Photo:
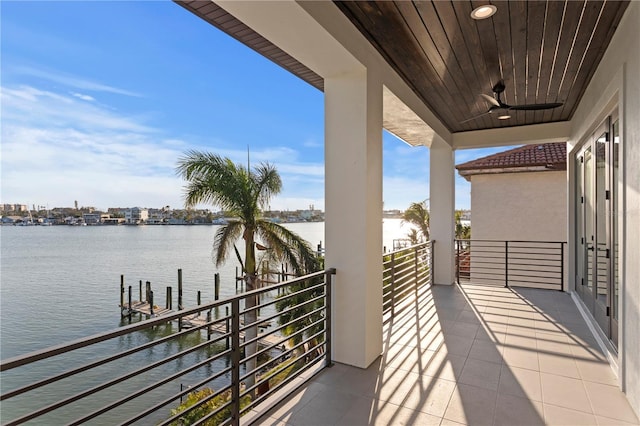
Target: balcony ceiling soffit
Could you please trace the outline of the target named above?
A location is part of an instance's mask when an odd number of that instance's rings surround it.
[[[454,136],[466,132],[527,126],[532,129],[543,123],[567,122],[571,119],[628,5],[629,1],[530,1],[526,2],[492,1],[334,1],[335,4]],[[200,17],[316,87],[323,91],[323,78],[209,0],[175,1]],[[499,121],[495,113],[468,120],[488,111],[491,105],[481,94],[491,95],[493,86],[501,79],[506,86],[501,101],[510,105],[562,102],[563,106],[554,109],[533,111],[510,111],[511,119]],[[477,21],[470,18],[472,7],[488,3],[497,6],[497,13],[488,19]],[[388,129],[406,140],[412,132],[403,137],[399,128],[403,121],[396,121],[396,128]],[[384,122],[394,123],[387,115]],[[422,129],[414,126],[417,133]]]

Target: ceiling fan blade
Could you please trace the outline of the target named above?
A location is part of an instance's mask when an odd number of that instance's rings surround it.
[[[486,112],[473,117],[459,122],[459,124],[463,124],[468,122],[482,117],[486,115],[491,113],[492,111],[490,110]]]
[[[481,96],[488,102],[493,105],[497,107],[500,107],[500,103],[493,97],[489,95],[485,94],[481,94],[480,96]]]
[[[559,107],[563,105],[563,103],[545,103],[543,104],[532,104],[518,105],[514,105],[509,107],[510,110],[542,110],[551,109]]]

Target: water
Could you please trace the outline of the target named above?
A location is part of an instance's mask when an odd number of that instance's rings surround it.
[[[1,256],[0,262],[0,357],[4,359],[115,328],[121,325],[119,302],[120,274],[124,275],[126,286],[133,286],[133,300],[138,299],[138,281],[150,281],[163,306],[166,286],[174,287],[174,299],[177,299],[177,269],[183,270],[184,303],[186,307],[196,306],[197,292],[201,291],[203,304],[214,299],[214,273],[220,273],[222,298],[236,294],[235,280],[237,261],[234,254],[222,267],[216,268],[212,259],[212,241],[219,226],[123,226],[77,227],[62,226],[42,227],[0,227]],[[306,239],[314,247],[324,239],[324,223],[297,223],[285,225]],[[408,230],[399,219],[384,219],[383,246],[392,247],[393,238],[402,238]],[[13,388],[12,380],[3,377],[2,390]],[[44,372],[33,370],[34,378],[21,377],[20,382],[33,379]],[[85,362],[96,354],[86,354]],[[123,351],[127,346],[128,342],[121,342]]]

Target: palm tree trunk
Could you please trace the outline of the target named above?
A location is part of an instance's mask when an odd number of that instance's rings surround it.
[[[247,292],[254,290],[257,282],[256,271],[255,251],[253,238],[253,234],[251,231],[249,236],[245,239],[246,246],[245,251],[246,283],[246,288]],[[256,323],[257,319],[257,310],[252,310],[257,304],[256,297],[249,297],[245,299],[245,310],[252,309],[251,311],[247,312],[244,317],[245,325],[251,325]],[[255,325],[245,330],[245,341],[249,341],[256,338],[258,327]],[[257,343],[253,342],[245,345],[245,357],[251,357],[257,352]],[[256,358],[250,358],[245,365],[247,371],[251,371],[255,369],[257,364]],[[255,384],[255,374],[252,374],[245,379],[245,384],[248,389]],[[253,399],[255,392],[253,391],[249,393]]]

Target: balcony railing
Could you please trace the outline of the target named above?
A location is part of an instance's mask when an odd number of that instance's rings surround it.
[[[110,331],[2,361],[0,367],[2,382],[2,421],[10,426],[34,420],[41,424],[81,424],[89,421],[125,425],[139,423],[162,425],[201,424],[238,424],[243,415],[256,408],[275,392],[292,390],[288,384],[309,372],[331,364],[331,278],[336,270],[331,269],[273,285],[196,307],[157,316]],[[385,318],[391,318],[405,299],[433,281],[432,246],[430,242],[384,254],[383,295]]]
[[[434,241],[427,242],[398,250],[383,255],[383,313],[387,320],[393,316],[400,303],[409,296],[416,293],[419,288],[425,285],[430,285],[433,281],[433,259],[432,254]]]
[[[131,324],[118,329],[2,361],[0,367],[2,374],[2,420],[10,425],[36,420],[40,424],[80,424],[91,420],[113,424],[131,424],[139,422],[162,425],[201,424],[238,424],[241,416],[259,405],[271,394],[281,389],[308,369],[331,363],[331,277],[336,270],[327,270],[241,294],[227,299]]]
[[[458,283],[528,287],[546,289],[563,290],[566,271],[564,249],[567,242],[531,241],[466,240],[456,240],[456,275]]]

